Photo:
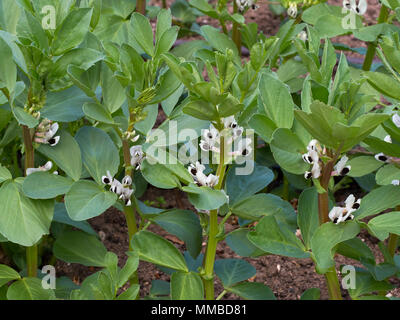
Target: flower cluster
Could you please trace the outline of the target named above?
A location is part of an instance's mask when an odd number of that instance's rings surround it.
[[[253,0],[236,0],[236,3],[238,8],[240,12],[244,12],[246,8],[252,8],[254,10],[258,9],[258,7],[254,2]]]
[[[289,6],[287,10],[287,14],[292,18],[296,18],[297,14],[297,3],[293,2],[289,2]]]
[[[392,161],[392,157],[388,156],[381,152],[375,155],[375,159],[382,162],[389,163]],[[395,125],[399,128],[400,128],[400,117],[397,113],[392,116],[392,120]],[[390,135],[386,135],[384,139],[383,140],[387,143],[392,143],[392,140]]]
[[[117,194],[118,195],[120,200],[124,201],[125,205],[127,206],[131,206],[131,198],[133,191],[132,187],[131,189],[132,183],[132,178],[129,176],[125,176],[121,182],[114,178],[112,176],[108,170],[106,175],[102,177],[102,182],[105,184],[110,186],[110,191]]]
[[[224,135],[228,139],[224,142],[226,147],[232,146],[230,145],[239,138],[237,146],[237,150],[228,152],[227,154],[232,157],[243,156],[248,156],[252,152],[251,143],[251,138],[246,138],[242,139],[243,127],[238,126],[234,116],[223,119],[224,128]],[[222,133],[215,128],[213,124],[211,124],[209,129],[204,130],[202,137],[200,141],[200,148],[204,151],[211,151],[215,153],[220,153],[220,145],[221,137]]]
[[[46,172],[51,170],[53,166],[53,163],[51,161],[47,161],[43,166],[39,166],[38,168],[27,168],[26,171],[26,176],[28,176],[33,173],[36,172]],[[58,173],[59,172],[55,171],[52,173],[57,175]]]
[[[58,123],[52,123],[52,121],[47,119],[44,119],[38,126],[35,133],[34,142],[44,144],[50,144],[48,145],[53,146],[57,145],[60,139],[60,136],[55,136],[59,128],[59,127]]]
[[[142,152],[142,147],[141,145],[137,145],[130,148],[131,161],[131,165],[136,169],[134,170],[139,170],[142,162],[143,161],[145,157],[143,151]]]
[[[302,155],[303,160],[307,163],[312,165],[311,171],[306,171],[304,175],[306,179],[314,178],[315,179],[319,178],[321,174],[320,156],[324,156],[326,153],[326,149],[321,147],[319,143],[316,139],[312,139],[309,143],[307,147],[308,152]],[[349,173],[351,169],[351,165],[347,165],[348,158],[345,154],[336,164],[333,171],[331,172],[331,176],[343,176]]]
[[[208,176],[204,174],[205,166],[201,164],[201,163],[197,161],[196,164],[190,164],[188,168],[188,170],[191,175],[198,186],[204,186],[213,187],[217,185],[219,180],[219,177],[212,174],[209,174]]]
[[[136,131],[134,130],[130,131],[127,131],[122,134],[122,138],[128,140],[129,140],[133,143],[137,142],[140,137],[140,135],[136,135]]]
[[[367,1],[365,0],[359,0],[357,4],[356,1],[357,0],[344,0],[343,3],[343,7],[354,12],[355,13],[359,15],[364,15],[367,10]]]
[[[329,215],[330,220],[336,224],[350,220],[354,219],[354,217],[352,213],[358,209],[359,209],[361,201],[361,199],[355,200],[354,194],[350,194],[345,201],[345,206],[343,207],[334,207],[330,210]]]

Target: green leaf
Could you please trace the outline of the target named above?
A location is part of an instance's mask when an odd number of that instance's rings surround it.
[[[56,202],[54,212],[53,222],[56,222],[72,226],[73,227],[81,230],[91,235],[97,236],[97,232],[93,230],[93,229],[90,224],[86,221],[75,221],[70,218],[65,207],[65,203]]]
[[[120,294],[117,298],[117,300],[131,300],[129,301],[135,300],[138,295],[140,288],[141,287],[137,284],[131,284],[129,288],[125,291]]]
[[[16,280],[21,278],[19,274],[13,269],[3,264],[0,264],[0,287],[4,285],[13,280]]]
[[[310,249],[311,241],[312,237],[319,225],[318,202],[318,193],[315,187],[309,188],[303,191],[300,196],[298,202],[298,211],[297,220],[299,227],[301,231],[302,238],[305,244],[307,249]]]
[[[230,204],[233,205],[244,199],[245,199],[260,191],[270,184],[274,178],[274,173],[267,167],[261,166],[254,163],[254,169],[251,174],[247,175],[237,175],[237,170],[240,174],[240,166],[233,166],[229,169],[226,180],[227,192],[229,199]]]
[[[78,120],[84,116],[82,109],[82,105],[87,102],[91,102],[93,100],[90,98],[78,88],[74,86],[70,88],[62,91],[54,92],[48,92],[45,106],[43,108],[41,111],[42,116],[51,120],[55,121],[66,122],[70,122]]]
[[[316,263],[318,272],[322,273],[326,273],[334,264],[333,255],[334,257],[334,247],[338,244],[342,242],[353,238],[359,233],[360,229],[359,225],[354,221],[349,221],[344,223],[336,225],[331,222],[322,224],[314,233],[313,237],[311,239],[311,247]]]
[[[201,248],[202,238],[202,230],[198,216],[190,210],[183,210],[173,209],[160,214],[152,219],[151,220],[160,226],[168,232],[175,235],[180,239],[185,242],[187,248],[192,257],[196,258],[200,252]]]
[[[376,179],[377,184],[382,185],[386,185],[391,184],[393,180],[400,180],[400,168],[399,168],[394,164],[389,164],[384,166],[378,170],[375,177]],[[380,164],[382,165],[381,161]]]
[[[38,278],[24,278],[12,283],[7,292],[7,299],[10,300],[55,300],[55,295],[53,290],[47,289],[42,288],[42,280]]]
[[[70,179],[65,177],[50,173],[46,172],[34,172],[25,178],[22,186],[22,190],[26,196],[32,199],[52,199],[60,195],[63,195],[68,192],[74,182]]]
[[[336,253],[340,254],[346,257],[360,261],[365,261],[375,263],[375,257],[373,253],[369,247],[362,240],[358,238],[355,238],[339,243],[336,250]]]
[[[14,181],[10,180],[3,183],[0,189],[0,203],[2,203],[0,210],[0,233],[6,237],[10,241],[25,246],[31,246],[39,241],[43,235],[48,234],[53,214],[54,204],[54,200],[35,200],[27,198],[22,191],[23,178],[19,178]]]
[[[14,116],[20,125],[25,125],[29,128],[33,128],[37,126],[39,122],[38,123],[38,119],[35,118],[24,110],[23,108],[17,107],[13,107],[12,110]],[[1,78],[0,80],[1,82]]]
[[[400,204],[400,189],[396,186],[391,185],[387,185],[375,189],[369,193],[362,199],[360,208],[355,212],[355,216],[357,220],[361,219],[365,217],[380,213],[385,210],[390,208],[394,208]]]
[[[103,62],[101,70],[101,81],[102,93],[104,101],[104,104],[107,108],[110,113],[117,111],[123,104],[126,99],[126,95],[124,89],[120,83],[113,74],[109,67]]]
[[[77,142],[69,133],[65,131],[61,131],[59,134],[61,139],[57,145],[52,147],[48,145],[41,144],[37,150],[42,154],[54,161],[65,173],[75,181],[79,180],[81,176],[82,168],[81,152],[79,146]]]
[[[271,143],[271,150],[275,159],[280,166],[285,170],[291,173],[296,174],[304,174],[305,171],[309,169],[309,165],[304,162],[301,155],[306,152],[306,147],[300,138],[294,133],[293,133],[288,129],[283,128],[279,128],[274,132],[273,137]]]
[[[220,259],[215,261],[214,269],[216,274],[220,279],[225,287],[230,287],[235,284],[242,281],[246,280],[252,277],[256,274],[256,270],[251,264],[244,260],[238,259]]]
[[[352,299],[360,299],[360,297],[371,292],[375,292],[391,290],[394,287],[386,281],[378,281],[374,279],[370,272],[363,269],[359,269],[361,270],[357,270],[356,275],[355,283],[357,284],[355,288],[348,290],[350,295]],[[379,296],[375,296],[374,295],[375,299]]]
[[[261,219],[265,216],[274,216],[278,221],[286,224],[290,229],[295,230],[296,228],[296,217],[295,212],[293,208],[290,203],[283,200],[279,197],[273,194],[260,193],[252,196],[241,201],[230,207],[231,211],[235,214],[244,219],[257,220]]]
[[[258,248],[254,245],[248,240],[248,236],[249,230],[247,229],[237,229],[237,230],[230,232],[225,239],[225,240],[228,245],[234,252],[240,256],[245,257],[255,257],[267,254]]]
[[[201,278],[197,273],[191,272],[174,272],[171,277],[171,300],[204,300],[204,291],[203,282]]]
[[[0,54],[1,58],[0,63],[0,87],[6,87],[10,93],[13,92],[16,84],[17,76],[17,70],[16,65],[13,58],[13,54],[11,49],[5,40],[0,36]]]
[[[139,264],[139,256],[135,253],[137,252],[132,252],[129,256],[126,262],[124,267],[121,270],[118,275],[118,287],[121,287],[127,283],[129,279],[137,269]]]
[[[0,165],[0,183],[1,183],[8,180],[12,179],[12,176],[10,172],[7,168]]]
[[[255,114],[249,121],[249,126],[265,141],[269,143],[271,142],[273,134],[277,127],[273,121],[265,115],[261,114]]]
[[[209,102],[202,100],[198,99],[200,100],[193,100],[186,104],[183,109],[183,112],[189,115],[198,119],[205,120],[215,121],[215,120],[219,119],[219,116],[216,108]]]
[[[98,103],[89,102],[91,103],[86,103],[84,104],[82,109],[86,116],[95,120],[98,121],[109,124],[114,124],[114,121],[112,117],[110,112],[102,105]]]
[[[318,300],[320,299],[320,295],[321,293],[319,288],[310,288],[303,292],[303,293],[300,298],[300,300]]]
[[[251,282],[243,282],[229,288],[226,288],[227,291],[235,294],[247,300],[277,300],[271,289],[261,283]]]
[[[211,210],[218,209],[228,201],[226,194],[220,190],[210,189],[212,188],[203,186],[198,188],[195,184],[191,184],[182,188],[182,190],[188,193],[188,197],[190,202],[199,210]]]
[[[282,223],[278,224],[274,216],[265,216],[256,226],[254,231],[250,232],[248,236],[249,240],[255,245],[262,250],[274,254],[298,258],[308,258],[309,254],[303,244],[289,228]]]
[[[229,49],[233,51],[235,57],[238,57],[238,50],[234,42],[226,35],[222,33],[217,29],[209,25],[206,25],[201,27],[201,31],[204,37],[212,47],[219,51],[223,53],[225,53],[227,49]]]
[[[91,8],[81,8],[72,10],[60,25],[59,24],[55,32],[53,41],[52,46],[53,55],[57,56],[62,54],[79,45],[84,39],[86,35],[89,30],[89,27],[93,9]]]
[[[144,16],[136,12],[132,14],[131,20],[131,24],[133,28],[133,34],[134,38],[143,50],[146,53],[151,56],[155,55],[154,54],[153,35],[152,27],[148,19]]]
[[[387,96],[395,99],[400,100],[400,82],[395,80],[392,76],[383,73],[377,72],[369,72],[364,72],[364,75],[371,86],[383,94]]]
[[[395,211],[393,212],[385,213],[376,217],[372,219],[368,222],[368,228],[382,241],[386,239],[389,235],[389,233],[400,235],[400,211]]]
[[[78,263],[87,266],[105,267],[106,263],[105,256],[106,258],[107,251],[105,247],[97,237],[80,231],[64,231],[56,240],[53,247],[53,251],[56,258],[69,263]]]
[[[131,242],[133,247],[138,253],[141,260],[149,262],[165,267],[180,271],[188,272],[188,267],[187,269],[186,263],[182,255],[176,247],[168,241],[161,237],[153,233],[146,231],[140,231],[134,235]]]
[[[46,52],[48,51],[49,47],[48,39],[46,34],[41,25],[38,19],[34,17],[31,13],[25,10],[24,11],[24,16],[26,20],[26,24],[25,27],[28,27],[23,30],[23,34],[20,34],[23,36],[32,39],[38,48],[40,48]]]
[[[289,87],[281,81],[273,74],[262,74],[259,84],[260,97],[267,115],[275,124],[279,128],[292,128],[294,116],[293,113],[294,104],[291,96]]]
[[[373,157],[369,156],[357,156],[359,157],[352,158],[347,164],[351,166],[351,171],[347,174],[352,177],[360,177],[368,174],[375,171],[376,170],[382,166],[382,162],[378,161]]]
[[[85,126],[79,129],[79,130],[76,134],[75,138],[79,145],[81,150],[83,163],[86,169],[98,184],[102,185],[101,178],[109,172],[113,177],[118,171],[120,160],[118,150],[109,136],[102,130],[98,128]]]
[[[151,184],[159,188],[166,189],[174,189],[172,188],[180,187],[180,183],[178,177],[170,171],[166,169],[164,165],[158,163],[154,164],[150,164],[145,158],[141,165],[141,172],[144,178]]]
[[[67,194],[65,196],[65,203],[68,214],[70,218],[76,221],[83,221],[97,216],[103,213],[117,201],[117,194],[105,190],[94,182],[85,180],[81,180],[74,183]]]

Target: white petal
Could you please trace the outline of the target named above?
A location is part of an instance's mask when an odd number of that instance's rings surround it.
[[[337,163],[334,167],[334,170],[338,172],[339,173],[341,172],[346,165],[346,164],[348,160],[348,158],[345,154]]]
[[[318,162],[314,162],[313,166],[311,170],[312,174],[312,177],[315,179],[319,178],[321,174],[321,170],[320,166]]]
[[[42,168],[46,171],[52,170],[50,169],[53,167],[53,163],[50,161],[48,161]]]
[[[393,115],[392,118],[393,123],[399,128],[400,128],[400,117],[397,113]]]
[[[367,1],[365,0],[359,0],[359,2],[357,6],[358,10],[356,10],[356,13],[360,15],[362,15],[366,13],[368,5],[367,6]]]
[[[58,136],[54,137],[48,140],[48,142],[50,145],[51,146],[55,146],[59,143],[60,137],[61,136]],[[55,141],[52,141],[53,140]]]
[[[392,143],[392,140],[390,135],[386,135],[384,139],[384,141],[388,143]]]
[[[41,169],[37,168],[27,168],[26,171],[26,176],[28,176],[33,173],[35,172],[42,171]]]
[[[350,194],[345,201],[345,205],[347,210],[351,210],[355,202],[355,198],[353,194]]]
[[[400,180],[396,179],[394,180],[392,180],[391,184],[396,186],[400,185]]]
[[[125,185],[130,185],[132,184],[132,180],[131,176],[128,175],[124,177],[122,181],[122,184]]]

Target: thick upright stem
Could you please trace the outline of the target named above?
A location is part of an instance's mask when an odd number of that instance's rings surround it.
[[[210,211],[209,229],[209,233],[204,266],[205,272],[204,283],[205,291],[205,295],[207,300],[214,300],[215,296],[214,291],[214,265],[218,241],[217,236],[219,231],[218,218],[218,209]],[[217,185],[214,189],[221,190],[225,173],[224,153],[225,153],[224,143],[224,138],[225,137],[221,136],[220,145],[220,162],[218,166],[217,173],[219,180]]]
[[[24,171],[25,175],[28,168],[34,168],[34,151],[32,141],[32,136],[30,130],[27,126],[22,126],[23,132],[23,138],[25,150],[25,162]],[[37,245],[35,245],[26,248],[26,255],[27,271],[28,277],[36,277],[37,273],[38,263],[38,250]]]
[[[143,15],[145,15],[146,11],[146,0],[137,0],[136,9],[137,12]]]
[[[326,192],[318,194],[318,198],[319,218],[320,225],[329,221],[329,204],[328,189],[329,181],[334,161],[329,161],[324,167],[322,172],[322,176],[320,180],[321,185],[326,191]],[[341,292],[338,277],[334,266],[325,273],[326,282],[328,289],[330,300],[342,300]]]
[[[362,68],[365,71],[369,71],[371,67],[376,51],[377,43],[378,42],[374,41],[368,44],[367,52],[365,58]],[[380,11],[380,13],[378,17],[377,24],[380,24],[386,22],[388,18],[390,10],[382,4]]]
[[[129,250],[132,251],[133,249],[131,245],[131,241],[133,236],[137,233],[138,229],[137,227],[136,212],[134,208],[136,202],[134,199],[131,206],[124,206],[124,213],[128,228],[128,232]],[[124,139],[123,142],[123,152],[125,167],[126,167],[125,172],[125,176],[132,176],[131,161],[130,150],[128,141]],[[139,281],[137,271],[130,277],[130,284],[139,284]],[[136,196],[133,195],[132,198]]]
[[[388,250],[391,256],[394,257],[395,253],[397,249],[398,245],[399,236],[395,234],[390,234],[388,242]]]
[[[234,22],[233,24],[232,31],[232,39],[236,45],[239,55],[241,55],[241,39],[240,26],[238,23]],[[236,1],[234,1],[233,8],[233,12],[236,13],[238,12],[238,7],[236,3]]]

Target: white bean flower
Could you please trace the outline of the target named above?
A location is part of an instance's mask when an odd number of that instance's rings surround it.
[[[142,150],[142,146],[141,145],[137,145],[130,148],[131,161],[131,165],[137,170],[140,169],[141,164],[144,158],[144,154]]]
[[[391,184],[397,186],[399,186],[400,184],[400,180],[396,179],[395,179],[391,181]]]
[[[103,184],[110,185],[111,185],[113,181],[113,176],[109,173],[111,172],[107,170],[106,175],[102,176],[102,180]]]
[[[253,0],[236,0],[236,3],[239,10],[241,12],[245,11],[246,8],[251,8],[255,10],[259,7],[255,5]]]
[[[36,172],[45,172],[51,170],[53,166],[53,163],[50,161],[49,161],[44,164],[44,165],[37,168],[27,168],[26,171],[26,176],[28,176],[33,173]]]
[[[308,37],[307,32],[303,30],[303,31],[300,32],[297,36],[300,40],[305,41],[303,42],[307,41]]]
[[[333,171],[332,175],[338,175],[343,176],[349,173],[351,169],[351,166],[349,165],[346,166],[347,160],[348,162],[348,158],[345,154],[337,163],[334,167],[334,173]]]
[[[400,117],[397,113],[393,115],[392,118],[393,123],[399,128],[400,128]]]
[[[292,18],[296,18],[297,14],[297,4],[293,2],[291,4],[290,2],[289,8],[287,10],[287,14]]]
[[[122,183],[124,186],[128,186],[132,185],[132,177],[128,175],[123,178]]]
[[[204,186],[213,187],[218,184],[219,177],[212,174],[209,174],[208,176],[204,174],[205,166],[201,164],[201,163],[197,161],[196,164],[190,164],[188,168],[188,172],[190,173],[193,178],[195,183],[199,186]]]
[[[347,9],[352,11],[358,15],[362,15],[366,13],[368,5],[366,0],[359,0],[357,4],[356,0],[344,0],[343,3],[343,7]]]
[[[384,139],[384,141],[388,143],[392,143],[392,140],[390,135],[386,135]]]
[[[352,213],[358,209],[359,209],[361,203],[361,199],[355,200],[354,194],[350,194],[345,201],[345,206],[343,207],[334,207],[330,210],[329,215],[330,220],[336,224],[350,220],[354,219],[354,215]]]
[[[375,159],[382,162],[388,163],[390,159],[390,157],[389,157],[383,153],[379,153],[375,155]]]
[[[38,143],[45,144],[50,144],[48,145],[53,146],[57,145],[60,139],[60,136],[56,136],[57,130],[58,132],[59,127],[58,123],[52,123],[47,119],[46,119],[41,122],[37,128],[37,132],[36,130],[35,135],[34,141]]]
[[[125,206],[131,206],[131,197],[133,193],[133,189],[127,187],[122,189],[119,199],[123,201],[124,201]]]
[[[321,167],[319,163],[319,150],[321,150],[319,143],[316,139],[312,139],[309,143],[307,147],[308,152],[307,153],[302,155],[303,160],[307,163],[312,165],[311,171],[306,171],[304,175],[305,178],[308,179],[312,178],[316,179],[320,177],[321,173]]]

